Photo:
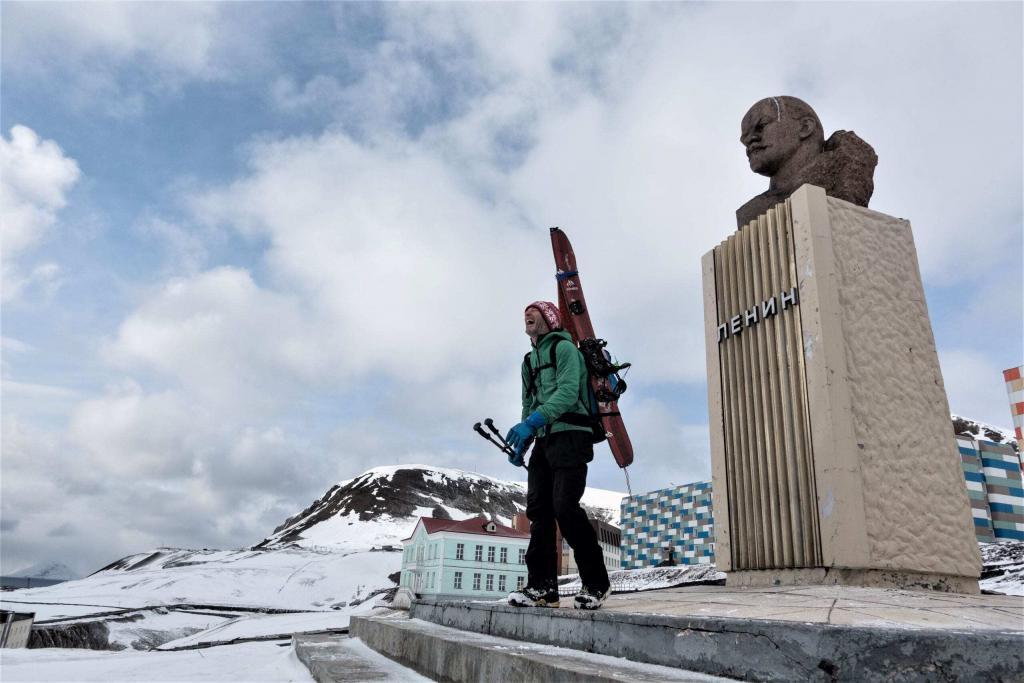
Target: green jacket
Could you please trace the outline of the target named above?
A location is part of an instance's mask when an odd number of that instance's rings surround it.
[[[562,329],[543,335],[529,353],[529,368],[535,369],[550,362],[550,347],[561,339],[569,340],[556,346],[555,368],[546,367],[537,374],[534,393],[528,393],[530,374],[525,359],[522,368],[522,420],[535,411],[539,411],[545,418],[547,424],[538,431],[537,437],[570,430],[591,431],[589,427],[573,425],[555,420],[565,413],[587,414],[588,395],[587,391],[588,375],[583,356],[572,341],[571,335]]]

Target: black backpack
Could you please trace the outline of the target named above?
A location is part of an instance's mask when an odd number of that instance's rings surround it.
[[[588,338],[580,341],[578,349],[583,356],[589,377],[599,377],[603,382],[596,393],[590,381],[586,382],[588,413],[566,412],[553,421],[589,428],[591,431],[592,443],[596,444],[606,440],[607,435],[602,422],[603,417],[618,416],[618,412],[600,412],[599,402],[609,402],[617,400],[626,389],[626,382],[618,376],[618,372],[629,367],[630,363],[616,364],[611,361],[610,356],[604,349],[606,343],[603,339]],[[559,343],[569,340],[560,337],[549,349],[549,362],[532,369],[530,362],[531,351],[524,356],[524,367],[529,377],[527,395],[536,395],[536,380],[542,370],[550,367],[556,372],[556,350]]]

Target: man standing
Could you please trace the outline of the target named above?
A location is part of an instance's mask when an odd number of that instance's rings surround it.
[[[528,582],[526,587],[509,595],[509,605],[559,607],[556,570],[556,520],[564,538],[573,549],[583,588],[573,601],[576,608],[597,609],[610,592],[610,584],[596,534],[579,503],[586,487],[587,465],[593,458],[592,430],[589,424],[588,372],[582,355],[573,342],[570,334],[562,329],[558,306],[550,302],[538,301],[525,308],[525,332],[531,339],[532,349],[525,357],[522,369],[522,421],[511,429],[506,439],[516,450],[515,464],[521,464],[523,455],[531,440],[535,440],[528,471],[527,516],[531,523],[531,539],[526,555]]]

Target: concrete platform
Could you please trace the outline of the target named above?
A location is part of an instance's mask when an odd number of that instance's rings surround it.
[[[839,586],[821,586],[746,588],[723,586],[693,586],[611,596],[603,609],[612,612],[781,620],[820,624],[901,628],[938,628],[943,629],[1024,631],[1024,598],[1013,596],[945,593],[885,588],[866,588]],[[563,608],[569,607],[570,600],[563,600]]]
[[[463,631],[407,617],[403,612],[399,618],[377,617],[352,617],[351,632],[375,650],[435,680],[466,682],[470,681],[511,683],[519,681],[547,681],[591,683],[647,682],[651,683],[684,681],[692,683],[729,683],[727,679],[681,670],[677,668],[632,662],[620,658]]]
[[[819,680],[824,681],[957,681],[961,680],[1024,681],[1024,599],[1010,596],[967,595],[875,588],[831,587],[738,588],[721,586],[696,586],[611,596],[603,609],[592,613],[569,609],[515,608],[500,602],[446,601],[414,601],[410,616],[444,626],[521,641],[560,646],[720,676],[757,681]]]

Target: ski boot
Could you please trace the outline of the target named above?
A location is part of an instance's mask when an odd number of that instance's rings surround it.
[[[597,590],[584,586],[574,599],[574,609],[596,610],[600,607],[611,592],[610,586],[602,591]]]
[[[520,590],[510,593],[508,597],[508,603],[513,606],[526,607],[534,606],[539,607],[559,607],[559,595],[557,586],[552,586],[545,588],[539,588],[528,586]]]

